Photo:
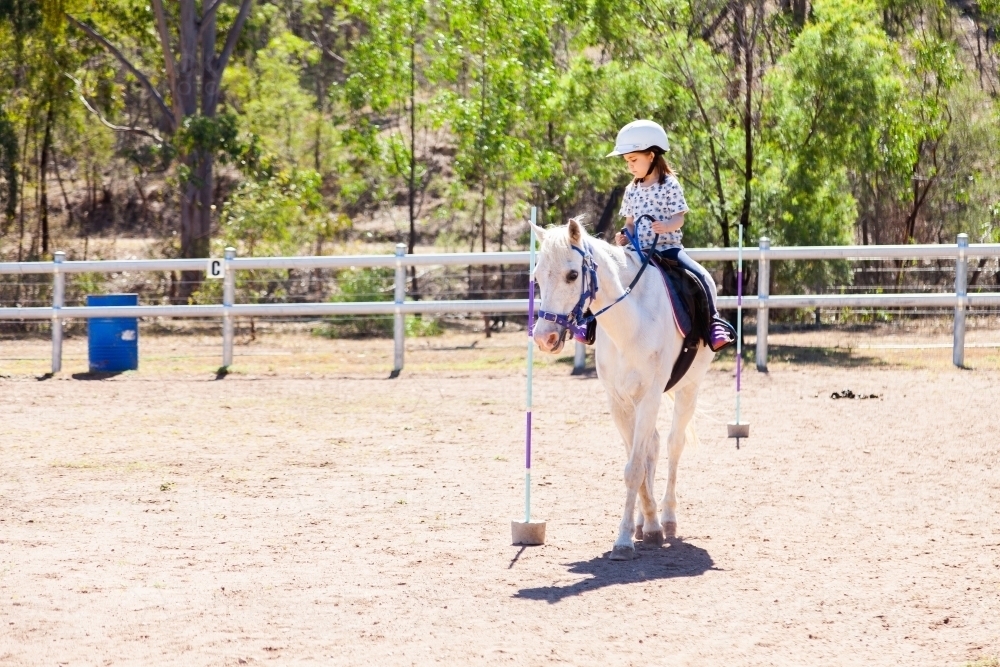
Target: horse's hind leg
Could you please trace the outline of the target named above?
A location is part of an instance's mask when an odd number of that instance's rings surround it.
[[[660,521],[666,538],[676,536],[676,478],[679,460],[685,445],[685,434],[694,414],[698,395],[698,386],[693,384],[677,390],[674,402],[674,413],[670,432],[668,436],[668,464],[667,483],[661,505]]]

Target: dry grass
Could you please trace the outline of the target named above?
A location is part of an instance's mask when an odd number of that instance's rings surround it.
[[[779,330],[769,335],[769,368],[774,369],[789,365],[841,367],[878,367],[945,370],[952,365],[951,333],[938,325],[909,329],[882,326],[865,329]],[[393,341],[385,338],[355,339],[330,339],[312,333],[313,324],[273,324],[258,322],[256,339],[250,340],[245,322],[239,332],[229,373],[241,376],[318,377],[338,376],[381,377],[392,369]],[[406,373],[504,371],[523,369],[526,357],[526,342],[523,330],[507,330],[486,339],[481,331],[451,327],[440,336],[406,339]],[[220,369],[222,352],[221,331],[218,326],[172,323],[168,326],[140,324],[140,376],[212,376]],[[0,340],[0,376],[44,376],[50,369],[51,344],[45,335],[13,340]],[[976,370],[1000,370],[1000,328],[982,327],[970,328],[966,339],[965,367]],[[62,376],[77,376],[88,373],[86,333],[79,327],[65,337]],[[572,362],[572,345],[559,357],[535,354],[537,368],[564,372]],[[745,356],[748,368],[754,365],[755,341],[751,331],[746,338]],[[718,368],[731,369],[734,357],[732,351],[721,354],[715,363]],[[588,351],[588,365],[593,366],[592,351]]]

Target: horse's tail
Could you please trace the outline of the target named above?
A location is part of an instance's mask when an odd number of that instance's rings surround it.
[[[695,420],[692,418],[686,430],[686,434],[687,446],[696,447],[700,444],[700,442],[695,425]]]
[[[697,447],[700,443],[695,424],[695,417],[706,414],[700,407],[696,406],[695,413],[689,423],[685,431],[685,447]],[[674,390],[664,393],[670,402],[672,411],[675,401]]]

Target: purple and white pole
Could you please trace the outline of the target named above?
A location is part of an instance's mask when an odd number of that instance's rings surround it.
[[[533,339],[535,286],[534,275],[536,244],[534,225],[536,224],[536,207],[532,206],[530,217],[532,225],[530,232],[529,275],[528,345],[527,352],[527,381],[526,404],[526,434],[525,457],[525,524],[530,523],[530,497],[532,414],[532,379],[534,343]]]
[[[740,401],[741,379],[742,355],[742,303],[743,283],[742,260],[743,238],[743,226],[739,223],[738,232],[738,256],[737,279],[737,314],[736,369],[736,423],[740,425]]]

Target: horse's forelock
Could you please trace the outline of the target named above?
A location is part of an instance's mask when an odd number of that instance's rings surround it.
[[[547,228],[545,237],[543,241],[543,248],[547,247],[551,249],[570,249],[572,245],[569,228],[569,224],[563,225],[564,226]],[[579,218],[575,218],[580,230],[581,235],[580,242],[592,238],[587,232]]]

